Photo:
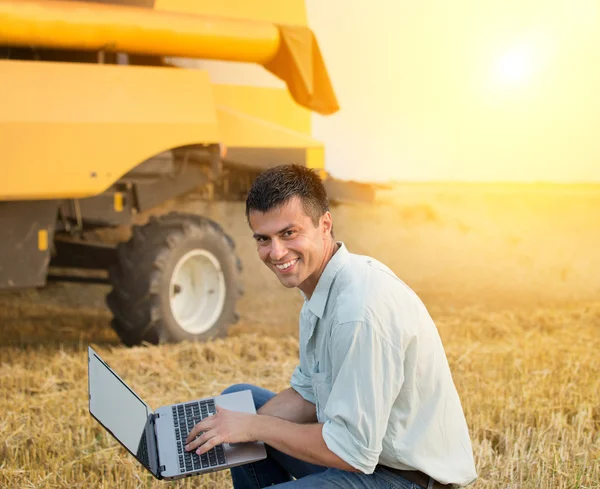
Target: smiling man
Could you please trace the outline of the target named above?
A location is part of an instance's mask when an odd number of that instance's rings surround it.
[[[203,453],[221,443],[263,441],[267,446],[267,460],[231,469],[235,489],[252,489],[273,486],[280,488],[441,488],[467,485],[476,479],[471,443],[462,408],[436,327],[419,298],[386,266],[370,257],[351,254],[342,242],[336,242],[333,235],[333,223],[325,190],[318,176],[305,167],[286,165],[267,170],[256,179],[247,198],[246,213],[261,259],[276,275],[284,287],[300,289],[305,301],[300,316],[300,363],[292,375],[291,387],[278,394],[247,384],[234,385],[224,392],[252,389],[258,415],[252,415],[219,409],[216,415],[197,424],[188,437],[188,449]]]

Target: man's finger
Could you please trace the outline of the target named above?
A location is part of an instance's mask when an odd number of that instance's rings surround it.
[[[197,423],[188,434],[186,439],[186,443],[188,443],[194,439],[197,435],[203,431],[200,425],[202,423]]]
[[[203,431],[207,431],[210,427],[210,418],[207,418],[196,424],[189,433],[186,439],[186,443],[190,442]]]
[[[194,438],[194,439],[188,442],[186,442],[185,448],[186,452],[190,452],[196,448],[197,448],[205,442],[207,438],[206,433],[202,433],[198,438]]]
[[[196,451],[197,455],[201,455],[207,452],[216,446],[222,444],[223,440],[221,436],[217,435],[210,438],[207,442],[202,444]]]
[[[206,443],[217,436],[214,429],[210,431],[207,431],[203,433],[197,438],[188,443],[185,447],[186,451],[190,452],[193,450]]]

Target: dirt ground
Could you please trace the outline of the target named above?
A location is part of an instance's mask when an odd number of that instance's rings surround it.
[[[473,487],[506,488],[534,487],[583,488],[600,487],[600,412],[598,406],[600,349],[600,186],[403,184],[381,194],[373,205],[345,205],[332,208],[336,238],[345,242],[351,252],[370,255],[384,262],[421,296],[438,325],[472,433],[480,480]],[[186,344],[130,349],[122,347],[109,327],[110,317],[103,304],[107,287],[53,284],[44,289],[0,294],[0,441],[0,487],[161,487],[165,484],[151,481],[87,414],[85,348],[92,343],[153,407],[217,392],[233,382],[250,381],[275,390],[285,388],[297,358],[297,317],[303,300],[298,291],[285,289],[259,260],[245,219],[243,203],[199,203],[178,201],[165,207],[200,213],[216,219],[234,238],[244,266],[243,281],[247,292],[238,305],[241,319],[226,339],[202,345]],[[178,484],[174,487],[230,487],[226,472]],[[174,384],[164,382],[177,371]]]

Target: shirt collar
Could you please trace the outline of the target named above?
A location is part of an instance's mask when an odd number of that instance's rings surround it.
[[[340,246],[336,253],[332,257],[327,264],[322,274],[319,279],[314,291],[310,299],[307,303],[308,309],[320,319],[322,318],[329,294],[330,289],[337,272],[349,261],[350,255],[343,242],[337,242]],[[305,294],[301,292],[306,302],[307,298]]]

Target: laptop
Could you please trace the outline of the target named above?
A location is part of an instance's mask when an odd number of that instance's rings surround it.
[[[263,442],[224,444],[215,447],[205,454],[199,456],[194,452],[185,452],[184,445],[189,431],[201,420],[216,413],[216,405],[230,410],[256,414],[252,393],[248,390],[165,406],[153,411],[108,365],[92,348],[88,346],[88,366],[89,410],[91,415],[149,471],[158,479],[173,480],[223,469],[258,461],[266,458],[266,451]]]

